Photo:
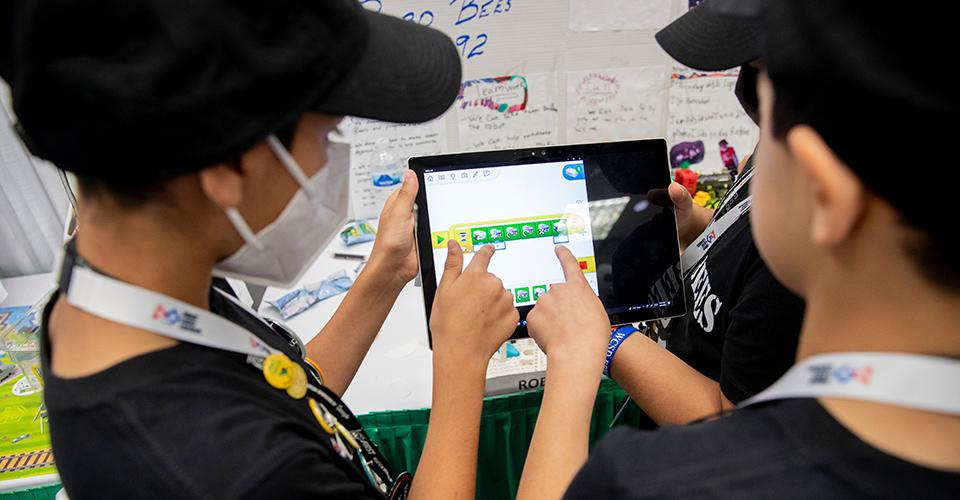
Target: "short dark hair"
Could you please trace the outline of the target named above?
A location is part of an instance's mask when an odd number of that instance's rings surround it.
[[[103,178],[78,175],[77,178],[80,194],[84,199],[101,200],[108,199],[116,203],[121,209],[128,210],[139,208],[150,202],[162,201],[166,200],[168,186],[172,178],[154,178],[150,179],[143,177],[131,178],[127,177],[113,178]]]
[[[169,184],[174,177],[170,177],[159,174],[145,175],[141,175],[126,177],[94,177],[79,175],[77,177],[81,195],[90,199],[111,199],[121,208],[127,210],[141,207],[149,202],[162,202],[166,200]],[[286,148],[291,148],[299,120],[293,120],[273,133]],[[234,158],[225,162],[229,164],[238,164],[240,158]]]
[[[915,235],[905,243],[904,250],[922,274],[931,282],[953,293],[960,293],[960,262],[950,256],[946,228],[932,231],[928,224],[912,220],[898,210],[904,223]],[[772,135],[779,141],[785,140],[787,133],[797,125],[807,124],[816,129],[815,125],[809,124],[803,117],[803,98],[794,98],[799,93],[791,92],[777,93],[777,86],[774,82],[774,99],[771,116]],[[828,132],[818,131],[832,149],[841,139],[833,136]],[[857,160],[845,158],[834,148],[835,153],[845,162]],[[856,166],[852,166],[855,172],[859,171]]]

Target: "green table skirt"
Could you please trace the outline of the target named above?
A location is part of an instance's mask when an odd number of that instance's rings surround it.
[[[515,497],[526,454],[534,429],[543,394],[541,390],[488,398],[484,400],[481,420],[478,465],[477,498],[485,500],[511,499]],[[406,469],[414,473],[419,462],[427,432],[429,409],[417,410],[377,412],[359,416],[360,422],[397,470]],[[595,404],[590,433],[591,445],[609,430],[610,423],[627,396],[612,380],[606,379],[601,383]],[[60,487],[56,485],[0,494],[1,500],[52,500]],[[632,404],[620,419],[624,424],[637,426],[642,415]]]
[[[526,455],[533,433],[543,394],[542,390],[489,398],[484,401],[480,427],[477,487],[477,498],[485,500],[511,499],[515,497]],[[360,422],[397,470],[406,469],[414,473],[419,462],[427,432],[429,409],[420,410],[377,412],[359,416]],[[608,431],[612,420],[628,395],[611,380],[605,378],[600,386],[594,408],[590,432],[590,446]],[[642,415],[634,404],[618,420],[628,425],[638,426]]]

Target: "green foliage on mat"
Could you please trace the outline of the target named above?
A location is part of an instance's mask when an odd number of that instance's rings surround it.
[[[542,390],[528,392],[485,399],[481,420],[478,465],[477,498],[484,500],[511,499],[515,497],[527,451],[532,437],[543,394]],[[426,436],[430,411],[421,410],[378,412],[360,416],[359,420],[396,470],[406,469],[414,472],[419,462]],[[604,379],[598,392],[591,424],[591,445],[606,433],[613,418],[627,397],[623,390],[612,380]],[[643,414],[632,404],[620,419],[621,424],[638,426]]]
[[[0,389],[0,438],[0,457],[13,457],[25,453],[39,452],[50,449],[50,439],[45,423],[34,419],[42,402],[42,393],[36,393],[24,396],[18,396],[12,393],[9,388],[13,384],[4,384]],[[55,473],[56,469],[51,461],[47,466],[18,470],[11,470],[7,468],[0,470],[0,482],[12,479]]]

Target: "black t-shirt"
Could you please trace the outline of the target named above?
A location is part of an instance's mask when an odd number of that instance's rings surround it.
[[[205,499],[306,498],[352,499],[383,498],[354,466],[341,458],[331,447],[328,436],[316,422],[305,399],[295,400],[266,383],[261,373],[246,363],[246,356],[185,343],[131,358],[94,375],[69,379],[57,378],[50,369],[51,346],[44,328],[42,361],[45,375],[45,397],[56,464],[64,486],[71,499],[136,498]],[[264,342],[296,359],[298,355],[270,327],[212,289],[210,296],[211,310],[258,335]],[[44,313],[47,318],[53,301]]]
[[[836,498],[956,498],[960,488],[960,475],[928,469],[886,454],[862,441],[832,418],[815,399],[779,401],[736,411],[716,421],[669,427],[654,431],[642,431],[620,427],[609,433],[594,449],[588,461],[574,479],[564,499],[715,498],[790,498],[826,500]]]
[[[687,314],[670,322],[666,329],[667,349],[704,375],[718,381],[722,392],[730,401],[737,403],[763,390],[783,375],[793,363],[803,315],[803,301],[785,288],[774,278],[758,253],[752,237],[749,217],[745,213],[711,247],[703,260],[693,268],[686,283]],[[745,185],[715,214],[717,219],[747,196],[749,179],[743,179]],[[752,167],[750,159],[744,173]]]

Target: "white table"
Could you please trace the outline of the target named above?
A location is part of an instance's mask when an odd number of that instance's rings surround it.
[[[51,291],[55,285],[55,277],[54,273],[43,273],[39,274],[19,277],[7,278],[0,280],[7,293],[6,299],[0,300],[0,306],[6,307],[27,306],[31,306],[46,296],[47,292]]]
[[[377,411],[427,408],[431,405],[432,356],[428,346],[423,300],[420,288],[410,283],[403,289],[352,383],[344,395],[344,400],[357,415]],[[322,253],[294,288],[307,284],[318,282],[333,273],[342,269],[353,270],[359,262],[332,258],[332,252],[370,255],[373,243],[366,243],[347,247],[338,238]],[[343,299],[343,294],[321,302],[285,323],[306,342],[312,340],[333,314]],[[279,313],[266,302],[284,295],[289,291],[270,287],[265,291],[258,313],[266,317],[280,319]],[[337,332],[338,335],[350,336],[350,332]]]

